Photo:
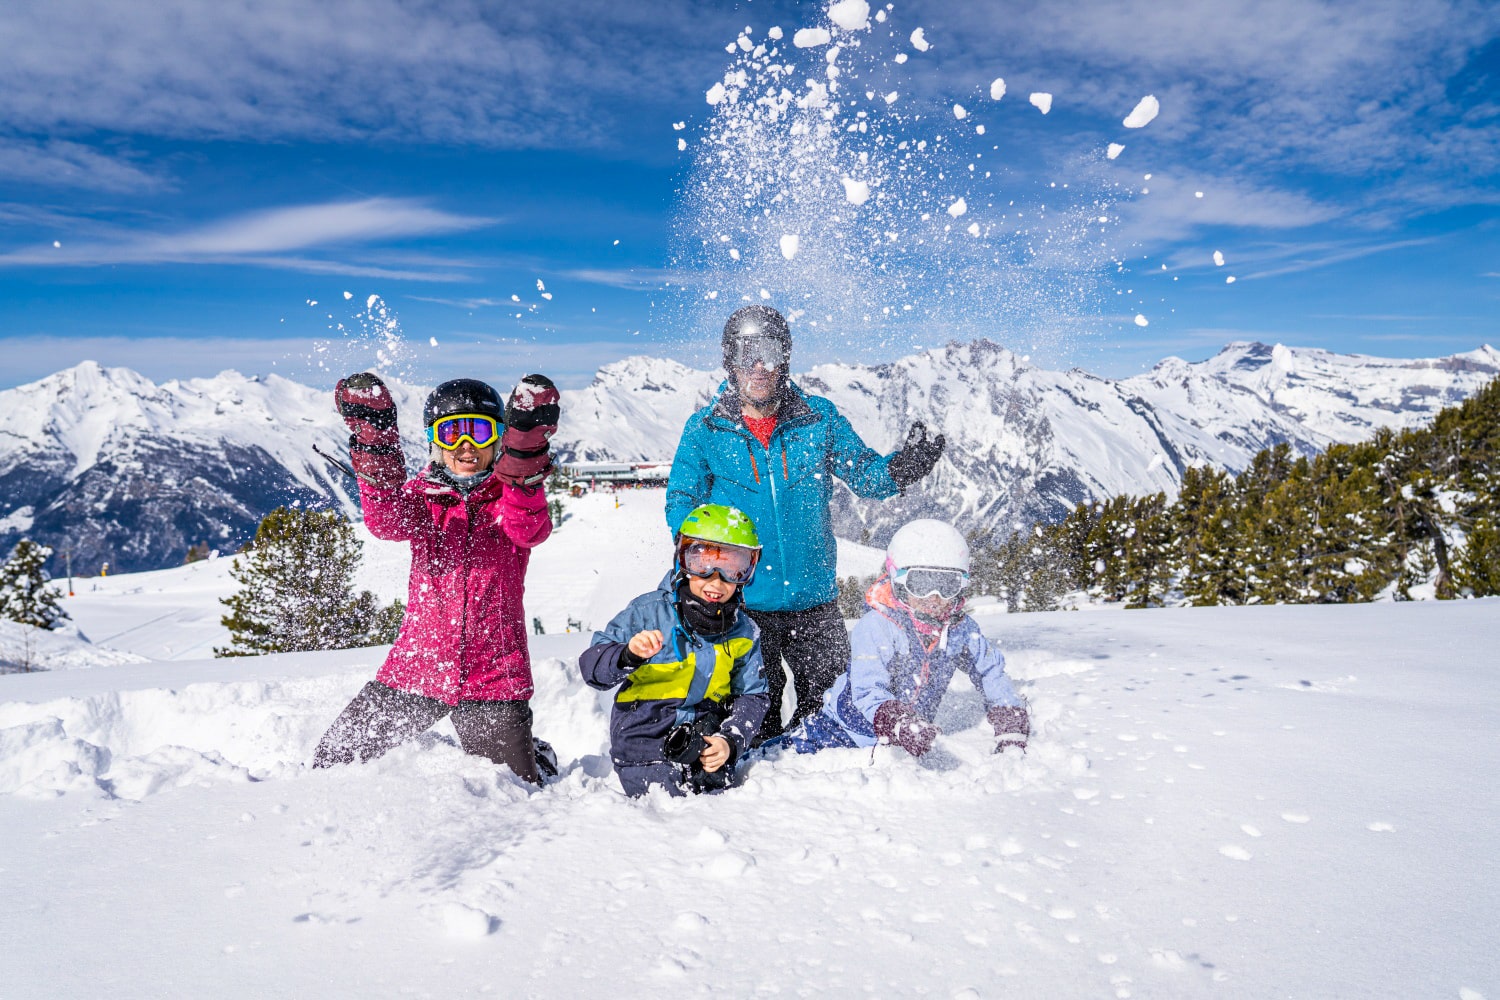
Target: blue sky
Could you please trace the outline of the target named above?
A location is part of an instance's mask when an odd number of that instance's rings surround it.
[[[711,366],[721,319],[747,296],[796,313],[797,366],[838,358],[881,361],[950,339],[988,336],[1043,364],[1129,375],[1172,353],[1196,361],[1238,338],[1390,356],[1437,356],[1500,342],[1500,7],[1470,0],[1049,3],[910,2],[871,8],[868,25],[844,30],[823,3],[590,2],[359,0],[114,3],[55,0],[0,9],[0,388],[88,359],[132,367],[157,380],[236,369],[319,382],[376,363],[423,382],[470,373],[504,384],[530,369],[583,385],[598,365],[637,352]],[[834,135],[800,154],[776,121],[734,131],[770,64],[795,102],[833,82]],[[742,104],[708,103],[710,88],[753,63]],[[877,195],[856,206],[836,183],[864,170]],[[1141,129],[1123,123],[1146,94],[1161,112]],[[831,28],[827,44],[795,44],[797,30]],[[756,170],[771,180],[746,198],[745,178]],[[1046,115],[1028,97],[1052,94]],[[799,235],[792,257],[777,237]]]

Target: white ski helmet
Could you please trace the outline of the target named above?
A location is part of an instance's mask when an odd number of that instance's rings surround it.
[[[958,570],[967,574],[970,568],[970,550],[962,534],[949,523],[933,519],[916,519],[901,527],[890,540],[887,549],[887,566],[892,571],[916,568],[937,568]]]

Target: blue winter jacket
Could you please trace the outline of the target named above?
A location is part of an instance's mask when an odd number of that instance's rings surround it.
[[[612,757],[617,765],[637,765],[663,762],[663,742],[674,725],[693,722],[700,711],[728,711],[717,732],[732,745],[732,761],[742,759],[770,704],[763,675],[758,628],[749,615],[740,612],[732,629],[709,640],[687,628],[677,612],[673,574],[669,573],[657,590],[638,596],[601,631],[594,632],[591,646],[581,655],[579,663],[583,681],[600,691],[618,686],[610,723]],[[663,649],[635,670],[628,673],[619,666],[620,653],[638,631],[659,629],[665,638]]]
[[[948,627],[946,635],[927,637],[918,632],[908,613],[894,604],[888,579],[883,577],[869,590],[865,602],[870,609],[851,629],[851,664],[825,694],[821,713],[842,728],[857,746],[871,746],[877,742],[872,720],[881,704],[894,699],[912,708],[923,720],[932,721],[955,671],[963,668],[982,695],[987,708],[998,706],[1024,706],[1004,670],[1004,655],[988,642],[973,619],[966,614]]]
[[[861,497],[886,498],[900,491],[887,470],[889,459],[868,448],[830,401],[789,385],[769,447],[763,446],[742,422],[740,397],[726,381],[709,404],[688,419],[674,458],[667,488],[666,521],[674,533],[694,507],[709,502],[741,508],[753,520],[764,550],[753,582],[743,592],[747,607],[759,611],[803,610],[836,598],[836,547],[829,510],[836,475]]]

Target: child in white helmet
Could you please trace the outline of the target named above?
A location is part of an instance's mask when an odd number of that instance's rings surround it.
[[[975,621],[963,612],[970,560],[968,545],[957,529],[939,520],[919,519],[902,526],[890,540],[884,571],[866,594],[867,611],[851,632],[852,663],[825,694],[822,707],[800,726],[766,747],[782,744],[805,754],[832,747],[863,747],[883,743],[898,745],[917,757],[929,752],[940,731],[932,721],[955,670],[964,669],[982,695],[997,739],[996,753],[1010,748],[1024,752],[1030,728],[1027,710],[1004,671],[1004,657],[983,635]]]

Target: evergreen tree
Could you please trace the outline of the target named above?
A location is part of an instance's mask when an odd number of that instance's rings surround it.
[[[402,613],[400,602],[383,609],[370,591],[353,592],[353,576],[360,560],[362,545],[349,522],[336,513],[282,507],[264,517],[253,540],[235,557],[231,575],[240,585],[239,591],[221,601],[230,611],[220,620],[231,631],[232,644],[215,650],[216,656],[255,655],[265,653],[347,648],[392,641]]]
[[[15,546],[9,558],[0,568],[0,617],[40,628],[51,629],[69,616],[59,605],[57,592],[46,584],[51,578],[44,567],[53,550],[24,537]]]
[[[1500,595],[1500,520],[1482,516],[1473,525],[1458,556],[1453,563],[1452,583],[1457,596],[1480,597]]]

